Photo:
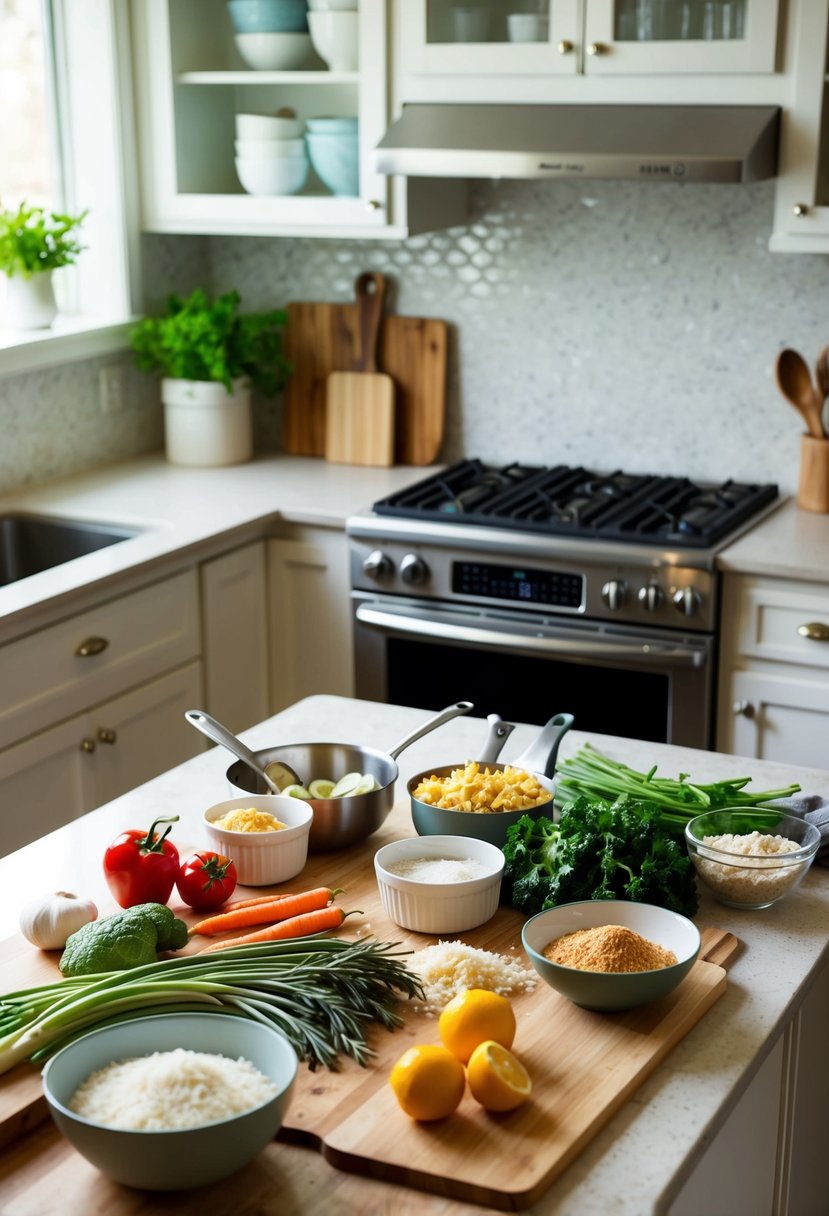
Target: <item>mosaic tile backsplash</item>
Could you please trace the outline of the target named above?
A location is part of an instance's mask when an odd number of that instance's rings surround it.
[[[144,237],[147,308],[156,308],[170,289],[185,290],[198,282],[216,292],[236,287],[247,309],[269,308],[295,299],[349,299],[358,272],[379,269],[393,281],[388,306],[401,313],[442,317],[452,324],[447,428],[442,460],[475,454],[489,461],[562,462],[718,479],[777,481],[785,491],[796,488],[800,424],[773,384],[773,360],[783,346],[796,346],[812,361],[829,339],[829,257],[769,253],[773,186],[706,186],[606,182],[500,182],[473,185],[467,226],[397,242],[224,238]],[[160,446],[162,429],[158,405],[110,418],[99,415],[97,365],[89,362],[0,383],[0,416],[5,440],[0,461],[0,490],[14,487],[15,479],[40,480]],[[260,449],[279,448],[279,402],[257,402],[256,439]]]

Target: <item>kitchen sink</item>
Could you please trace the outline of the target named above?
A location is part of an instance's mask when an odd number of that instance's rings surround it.
[[[121,525],[49,517],[20,512],[0,514],[0,585],[10,584],[77,558],[136,536],[140,530]]]

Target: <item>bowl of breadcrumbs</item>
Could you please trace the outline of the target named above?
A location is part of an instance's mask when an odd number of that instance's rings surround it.
[[[627,1010],[662,998],[675,989],[691,969],[700,949],[700,932],[690,919],[658,906],[619,900],[596,900],[562,905],[540,912],[525,923],[522,932],[522,944],[535,971],[557,993],[583,1008],[607,1011]]]

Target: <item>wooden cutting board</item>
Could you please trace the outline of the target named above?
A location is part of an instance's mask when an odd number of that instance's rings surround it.
[[[371,466],[391,466],[394,462],[395,393],[393,379],[386,373],[378,370],[376,356],[377,343],[386,290],[384,276],[367,272],[359,276],[355,285],[355,292],[360,334],[360,355],[353,371],[332,371],[327,378],[326,401],[325,458],[330,462]]]
[[[544,1192],[726,989],[725,968],[740,945],[734,937],[717,929],[705,929],[702,956],[676,991],[660,1002],[627,1013],[603,1014],[580,1010],[542,984],[514,999],[518,1026],[514,1049],[533,1075],[533,1100],[510,1115],[489,1116],[466,1093],[455,1116],[431,1125],[413,1123],[400,1111],[386,1081],[393,1062],[414,1042],[438,1042],[437,1021],[407,1004],[402,1009],[406,1024],[393,1035],[379,1030],[372,1040],[378,1054],[366,1070],[346,1060],[338,1073],[301,1069],[280,1139],[314,1146],[336,1167],[451,1197],[509,1210],[528,1206]],[[312,854],[302,876],[303,885],[331,884],[333,875],[346,892],[339,898],[345,907],[364,909],[364,922],[375,936],[418,950],[435,939],[401,930],[384,917],[370,863],[375,849],[394,836],[381,831],[365,846],[332,855]],[[12,1141],[47,1116],[37,1069],[25,1063],[0,1078],[0,1145]],[[0,994],[57,978],[57,955],[38,952],[19,937],[0,943]],[[488,924],[461,936],[471,945],[523,958],[520,942],[521,915],[504,906]],[[72,1188],[72,1163],[80,1175],[87,1165],[73,1153],[61,1167],[61,1184]],[[191,921],[193,915],[174,905],[176,913]],[[265,1152],[279,1154],[278,1142]]]
[[[285,334],[285,351],[294,368],[283,394],[283,448],[289,454],[325,456],[326,385],[330,372],[352,370],[362,355],[356,304],[297,302],[287,305],[288,322]],[[425,465],[437,460],[444,432],[448,330],[446,322],[432,318],[410,317],[386,313],[381,320],[376,364],[395,381],[395,461],[400,464]]]

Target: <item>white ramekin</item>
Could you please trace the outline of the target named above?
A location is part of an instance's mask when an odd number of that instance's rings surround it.
[[[403,928],[430,934],[444,934],[461,932],[485,923],[497,912],[505,857],[499,848],[476,838],[436,835],[398,840],[383,847],[375,854],[374,865],[382,905],[389,918]],[[487,869],[487,875],[474,879],[449,883],[423,882],[392,873],[385,867],[398,862],[422,857],[480,861]]]
[[[206,834],[213,849],[232,859],[235,864],[239,883],[246,886],[274,885],[286,881],[301,872],[306,862],[313,811],[305,801],[284,795],[259,795],[249,794],[218,803],[207,809],[203,816]],[[251,808],[268,812],[287,826],[281,830],[269,832],[236,832],[217,827],[214,822],[229,810]]]

